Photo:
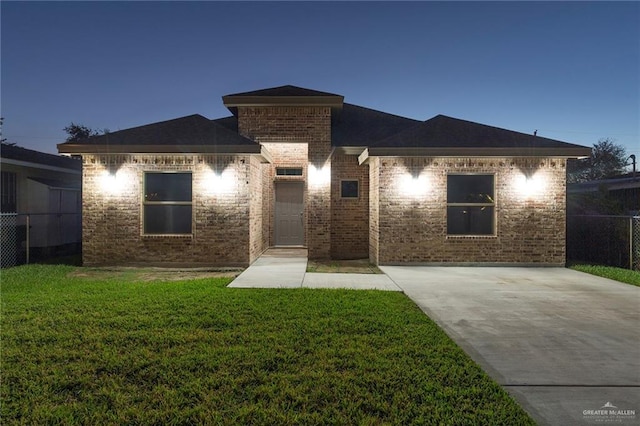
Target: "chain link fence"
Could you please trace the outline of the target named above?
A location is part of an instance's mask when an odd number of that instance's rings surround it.
[[[583,215],[568,215],[567,220],[567,261],[572,262],[582,262],[612,266],[636,270],[640,270],[640,216]]]
[[[82,234],[81,227],[81,215],[77,213],[54,213],[32,214],[0,213],[0,267],[4,268],[29,263],[44,261],[56,257],[80,254]]]

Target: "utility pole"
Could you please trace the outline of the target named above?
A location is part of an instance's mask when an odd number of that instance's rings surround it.
[[[628,159],[631,159],[632,163],[632,175],[634,182],[636,179],[636,157],[633,153],[632,155],[630,155]]]

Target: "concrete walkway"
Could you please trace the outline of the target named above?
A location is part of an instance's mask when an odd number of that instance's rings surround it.
[[[307,253],[302,249],[270,249],[233,281],[228,287],[261,288],[335,288],[403,291],[489,374],[513,396],[540,425],[573,425],[607,423],[626,424],[640,424],[640,288],[563,268],[451,267],[384,266],[380,268],[386,274],[342,274],[306,273]]]
[[[604,423],[640,424],[640,288],[563,268],[420,267],[389,266],[381,268],[396,284],[490,375],[520,402],[540,425],[574,425]]]
[[[307,249],[273,248],[268,250],[227,286],[233,288],[322,288],[345,289],[398,291],[402,291],[387,275],[381,274],[326,273],[307,273]]]

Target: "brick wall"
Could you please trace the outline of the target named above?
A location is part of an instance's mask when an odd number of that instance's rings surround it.
[[[380,233],[379,224],[379,211],[380,189],[379,183],[380,179],[380,159],[375,157],[369,159],[369,258],[371,263],[379,264],[379,237]]]
[[[365,165],[359,165],[357,156],[349,155],[333,155],[331,165],[331,259],[360,259],[369,257],[369,167]],[[358,198],[341,198],[341,180],[358,180],[359,189]]]
[[[250,234],[256,233],[259,226],[257,218],[250,229],[250,181],[257,173],[250,170],[251,156],[174,155],[88,155],[83,157],[83,261],[84,265],[127,264],[199,265],[247,265],[250,260]],[[192,172],[193,207],[192,236],[142,236],[143,183],[145,171],[177,171]],[[103,183],[106,170],[117,170],[116,181],[105,188]],[[223,172],[224,184],[212,184],[211,177],[213,170]],[[259,242],[255,240],[254,253],[259,249]]]
[[[273,183],[276,167],[303,167],[303,177],[292,177],[287,179],[306,181],[305,202],[306,243],[310,258],[329,258],[331,244],[330,181],[319,183],[310,181],[307,164],[312,165],[317,169],[325,167],[328,172],[331,167],[331,111],[330,107],[308,106],[257,106],[255,107],[238,107],[238,129],[240,134],[264,145],[274,158],[271,174],[270,206],[274,206]],[[273,214],[271,214],[270,228],[271,244],[273,244]]]
[[[302,106],[257,106],[253,107],[238,107],[238,130],[240,134],[259,143],[270,142],[289,142],[298,143],[302,142],[313,143],[321,142],[328,136],[330,141],[330,108],[326,107]]]
[[[263,163],[256,157],[251,157],[250,162],[249,196],[250,222],[250,248],[249,263],[253,262],[269,245],[269,204],[264,202],[264,197],[269,197],[269,192],[267,188],[269,181],[262,178],[269,169],[269,165]]]
[[[371,258],[381,264],[406,262],[445,263],[453,262],[468,263],[476,262],[563,265],[565,261],[565,187],[566,163],[564,159],[455,158],[381,158],[371,162],[371,205],[375,205],[375,196],[379,197],[379,213],[372,211],[370,221]],[[464,236],[447,236],[447,209],[446,190],[447,176],[449,172],[464,173],[492,173],[495,177],[495,211],[496,235],[472,237]],[[516,183],[524,173],[535,173],[536,178],[543,178],[546,183],[543,190],[535,196],[527,198],[518,191]],[[411,195],[404,193],[407,176],[419,176],[425,189]],[[375,251],[376,244],[378,248],[377,257]],[[374,219],[379,215],[379,223]]]

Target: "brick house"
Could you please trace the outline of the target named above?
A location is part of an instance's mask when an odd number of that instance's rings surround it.
[[[291,86],[284,86],[221,97],[233,116],[212,120],[195,115],[96,136],[84,141],[58,144],[59,152],[83,157],[83,259],[85,264],[248,265],[270,246],[307,246],[310,258],[368,258],[375,263],[464,263],[564,265],[565,256],[566,159],[590,155],[590,148],[439,115],[423,122],[345,103],[343,96]]]

